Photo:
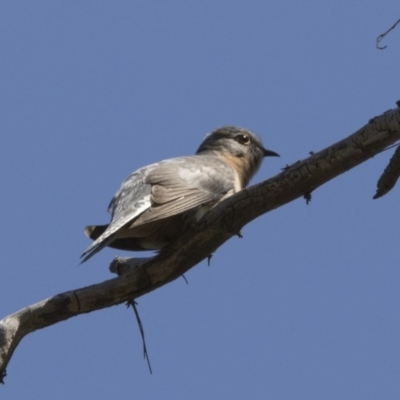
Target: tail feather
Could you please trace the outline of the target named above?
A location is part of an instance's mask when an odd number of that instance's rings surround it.
[[[102,236],[107,229],[108,225],[102,225],[98,226],[87,226],[85,229],[85,234],[91,239],[95,240],[83,253],[81,256],[82,259],[80,263],[81,264],[85,262],[102,249],[110,244],[113,240],[113,235],[106,237]]]
[[[139,238],[131,237],[124,237],[122,238],[114,237],[112,242],[111,242],[106,245],[111,248],[128,251],[142,251],[149,250],[148,248],[144,248],[140,242]],[[104,233],[108,226],[109,225],[100,225],[96,226],[95,225],[91,226],[86,226],[85,231],[86,236],[93,240],[97,239]]]
[[[85,262],[91,258],[94,255],[105,247],[106,247],[113,241],[113,237],[111,236],[106,239],[102,241],[96,241],[94,242],[82,253],[81,258],[83,258],[80,263],[81,264]]]

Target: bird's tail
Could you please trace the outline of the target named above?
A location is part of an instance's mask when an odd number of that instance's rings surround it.
[[[83,258],[80,263],[81,264],[85,262],[98,252],[109,245],[113,240],[113,235],[111,235],[106,238],[105,239],[103,235],[109,225],[102,225],[100,226],[87,226],[85,229],[85,233],[87,236],[95,241],[82,253],[81,258]]]

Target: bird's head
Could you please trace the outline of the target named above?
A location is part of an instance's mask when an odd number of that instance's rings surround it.
[[[279,156],[279,154],[264,148],[260,138],[255,134],[243,128],[226,126],[228,127],[222,127],[214,131],[207,135],[195,154],[214,154],[221,158],[235,169],[241,181],[241,186],[245,187],[261,165],[263,158],[267,156]]]

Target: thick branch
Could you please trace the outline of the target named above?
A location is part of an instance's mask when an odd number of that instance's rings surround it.
[[[95,285],[63,293],[23,309],[7,317],[0,321],[0,381],[11,357],[20,340],[29,333],[77,315],[97,310],[124,302],[150,292],[168,283],[177,278],[211,254],[227,240],[238,233],[242,227],[257,217],[311,192],[323,184],[372,157],[400,139],[400,109],[397,108],[371,120],[366,126],[347,138],[286,168],[283,172],[268,180],[246,189],[231,197],[205,215],[203,219],[189,230],[184,236],[154,257],[136,265],[118,277]],[[118,269],[118,260],[112,266]],[[122,266],[127,263],[121,262]]]

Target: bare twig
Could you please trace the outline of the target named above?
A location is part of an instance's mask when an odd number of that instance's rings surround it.
[[[143,325],[137,309],[137,304],[134,299],[133,301],[132,299],[127,302],[127,307],[131,306],[134,311],[142,339],[143,349],[143,353],[144,357],[147,362],[150,373],[151,374],[152,374],[152,370],[147,349],[145,338],[145,335]]]
[[[376,48],[380,50],[383,50],[388,47],[386,45],[382,47],[378,45],[380,44],[380,42],[390,31],[394,30],[399,23],[400,23],[400,19],[399,19],[385,32],[377,37],[376,42]]]

